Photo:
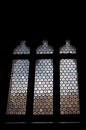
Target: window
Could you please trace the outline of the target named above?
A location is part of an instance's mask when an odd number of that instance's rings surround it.
[[[53,114],[53,60],[51,59],[40,59],[36,61],[35,74],[35,79],[34,94],[33,114],[36,115],[48,115]],[[43,41],[43,45],[41,45],[41,46],[37,48],[36,53],[39,54],[52,54],[53,52],[53,48],[50,46],[48,46],[48,41]]]
[[[70,57],[70,54],[74,55],[72,54],[76,55],[76,49],[71,45],[69,41],[66,41],[66,45],[64,45],[64,46],[60,48],[60,54],[66,55],[67,54],[68,54],[70,58],[67,58],[65,56],[65,59],[63,58],[60,59],[60,114],[80,114],[79,99],[79,95],[78,80],[77,64],[77,59],[74,59],[72,56]]]
[[[13,54],[14,59],[13,59],[9,86],[8,99],[7,105],[6,116],[7,116],[11,115],[11,119],[14,115],[16,121],[17,117],[19,121],[21,121],[20,116],[21,116],[23,121],[36,122],[50,122],[73,121],[77,121],[77,119],[80,119],[80,101],[79,90],[78,73],[78,69],[77,64],[78,66],[77,57],[77,51],[75,47],[70,44],[70,41],[66,41],[66,44],[62,46],[57,47],[57,45],[53,47],[49,44],[47,40],[43,40],[41,45],[35,46],[33,50],[30,45],[30,48],[28,47],[26,42],[21,40],[21,44],[14,49]]]
[[[76,60],[74,59],[61,59],[60,62],[60,113],[63,114],[78,114],[80,113],[79,106],[79,95],[78,88],[78,84],[77,75],[78,77],[77,72],[77,67]]]
[[[26,109],[27,93],[28,85],[29,69],[29,60],[27,59],[16,59],[14,60],[13,61],[12,66],[11,77],[10,81],[9,94],[8,99],[7,110],[6,114],[23,115],[26,113]],[[26,41],[22,41],[20,45],[14,50],[13,54],[16,55],[26,54],[30,54],[30,49],[26,47],[25,42]]]

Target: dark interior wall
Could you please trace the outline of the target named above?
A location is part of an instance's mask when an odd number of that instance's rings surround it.
[[[1,9],[0,14],[0,121],[1,121],[3,113],[5,110],[7,97],[7,93],[9,81],[9,77],[11,68],[12,60],[12,52],[13,50],[19,42],[19,41],[24,39],[28,41],[28,45],[32,48],[34,48],[39,45],[44,38],[48,39],[51,45],[56,46],[64,44],[66,39],[69,39],[71,43],[75,45],[78,50],[79,69],[80,85],[80,92],[82,111],[82,118],[85,122],[86,112],[85,102],[86,96],[85,86],[86,74],[86,62],[85,64],[86,56],[86,46],[85,48],[86,40],[86,33],[85,35],[86,29],[85,10],[86,8],[82,5],[81,1],[75,2],[70,2],[70,1],[66,3],[65,1],[60,4],[53,4],[52,0],[47,3],[47,2],[42,1],[38,3],[37,2],[37,1],[32,3],[32,7],[28,2],[27,6],[25,6],[23,1],[23,6],[21,6],[21,1],[18,5],[18,1],[15,5],[13,2],[13,5],[7,1],[7,3],[4,3],[4,7],[0,9]],[[75,124],[71,125],[67,124],[68,128],[72,128],[70,127],[73,126],[73,128],[78,128],[79,128],[77,123],[77,127],[75,127]],[[57,128],[63,128],[67,125],[66,124],[62,125],[61,123],[61,127],[58,126]],[[46,128],[46,125],[44,126],[40,127],[41,125],[38,125],[38,128],[42,128]],[[49,127],[50,128],[55,125],[50,125],[48,124],[47,126],[51,126]],[[21,125],[21,128],[25,128],[25,125]],[[34,126],[30,128],[36,128],[36,125],[32,125]],[[16,127],[15,123],[12,128],[16,128]],[[8,2],[9,6],[7,4]]]

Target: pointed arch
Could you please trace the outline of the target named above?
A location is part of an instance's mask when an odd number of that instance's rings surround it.
[[[30,48],[26,46],[26,41],[21,41],[20,45],[15,48],[13,52],[13,54],[19,54],[17,55],[26,54],[30,54]]]
[[[61,47],[59,51],[61,55],[62,54],[76,54],[76,48],[70,44],[70,41],[66,40],[66,44]]]
[[[36,51],[36,54],[53,54],[54,50],[53,49],[49,44],[48,46],[48,41],[47,40],[43,40],[43,44],[38,47]]]

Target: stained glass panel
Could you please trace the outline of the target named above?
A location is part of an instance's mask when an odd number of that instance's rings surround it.
[[[79,95],[78,84],[78,80],[77,67],[77,63],[75,59],[61,59],[60,62],[60,114],[80,114],[79,101]]]
[[[30,48],[26,46],[25,42],[26,44],[26,41],[21,41],[21,44],[15,48],[13,54],[20,54],[18,55],[25,54],[30,54]]]
[[[26,109],[27,93],[28,84],[29,68],[29,61],[27,60],[23,60],[23,59],[21,60],[13,60],[12,69],[10,83],[10,85],[8,99],[7,110],[6,114],[11,114],[20,115],[24,115],[26,113]]]
[[[33,110],[33,114],[36,115],[49,115],[53,114],[53,60],[51,59],[40,59],[42,60],[38,60],[36,61],[35,76],[35,80],[34,93],[34,97]]]
[[[54,51],[52,47],[49,45],[48,46],[48,41],[47,40],[43,40],[43,45],[41,45],[37,48],[36,53],[39,54],[53,54],[53,50]]]
[[[68,53],[72,54],[76,54],[76,48],[70,44],[70,41],[66,41],[66,44],[60,48],[60,54],[64,53],[62,54],[68,54]]]

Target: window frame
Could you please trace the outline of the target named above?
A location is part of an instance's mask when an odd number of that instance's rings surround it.
[[[74,59],[76,58],[77,64],[78,80],[78,84],[79,84],[78,88],[80,86],[79,81],[79,65],[78,54],[59,54],[59,48],[62,47],[57,45],[53,47],[54,51],[54,53],[52,54],[36,54],[36,47],[32,48],[31,47],[31,51],[30,54],[18,55],[16,55],[12,54],[11,61],[13,61],[15,59],[29,59],[30,64],[29,69],[29,76],[28,85],[27,96],[27,100],[26,115],[6,115],[4,114],[5,123],[6,122],[18,122],[16,121],[21,122],[79,122],[81,119],[81,115],[82,114],[78,115],[60,115],[60,82],[59,78],[60,80],[59,71],[59,63],[61,58],[64,59],[64,58],[67,59],[67,58]],[[35,75],[35,64],[36,60],[38,60],[39,59],[53,59],[53,75],[54,73],[53,78],[53,105],[54,103],[53,110],[53,115],[33,115],[33,101],[34,91]],[[11,74],[11,70],[10,68],[10,72]],[[10,78],[9,76],[9,80],[10,82]],[[79,94],[80,96],[80,92],[79,90]],[[9,88],[8,89],[9,91]],[[80,105],[81,107],[81,104]],[[81,110],[80,112],[81,113]]]

